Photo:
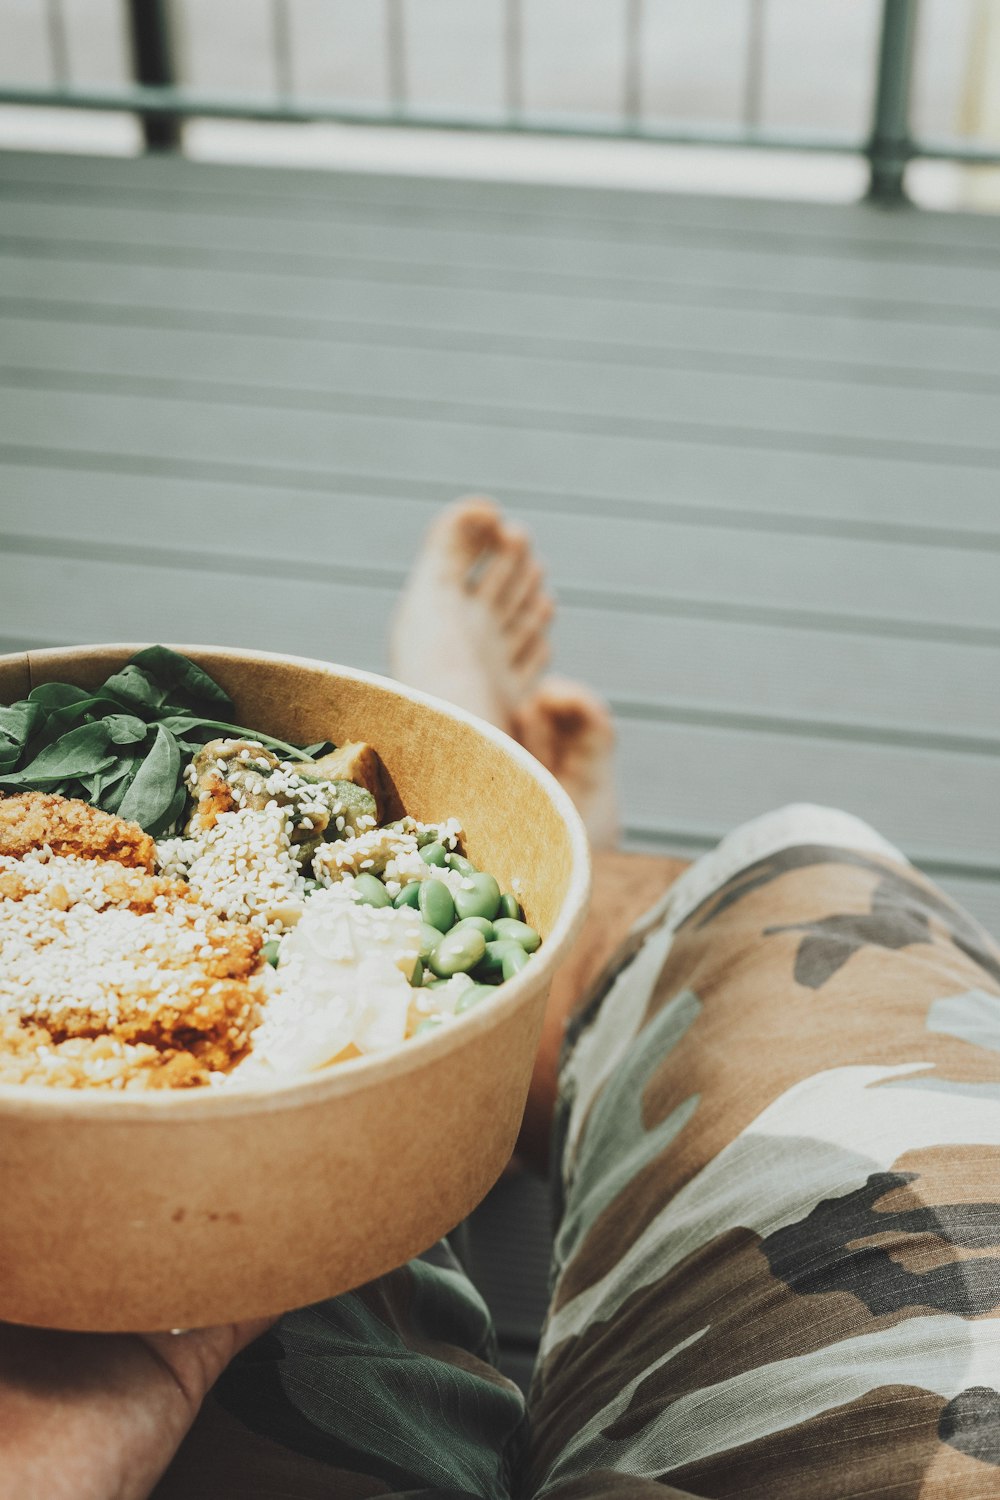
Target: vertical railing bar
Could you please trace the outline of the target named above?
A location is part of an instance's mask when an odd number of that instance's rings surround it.
[[[524,104],[523,81],[523,22],[521,0],[504,0],[504,87],[505,105],[508,116],[513,118],[522,115]]]
[[[172,90],[176,83],[174,50],[169,0],[125,0],[125,10],[132,56],[133,75],[137,84]],[[180,122],[176,115],[167,113],[150,113],[142,116],[142,128],[147,150],[175,150],[181,143]]]
[[[642,52],[641,39],[643,19],[643,0],[626,0],[625,17],[623,96],[623,114],[625,122],[633,127],[639,126],[642,113]]]
[[[913,150],[909,129],[909,112],[914,63],[917,22],[917,0],[883,0],[871,135],[866,152],[870,167],[869,199],[885,204],[899,204],[906,201],[904,182],[905,168]]]
[[[53,80],[58,87],[68,87],[70,80],[69,50],[65,14],[63,9],[62,0],[47,0],[46,11],[47,28]]]
[[[749,0],[748,35],[742,114],[744,124],[749,130],[760,126],[762,115],[763,83],[765,51],[765,10],[766,0]]]
[[[404,0],[385,0],[388,89],[391,103],[397,114],[405,112],[408,91],[407,82],[406,47]]]
[[[272,0],[272,38],[273,44],[275,85],[277,97],[286,102],[291,100],[294,93],[291,32],[290,0]]]

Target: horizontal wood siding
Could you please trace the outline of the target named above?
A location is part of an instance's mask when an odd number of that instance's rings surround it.
[[[977,217],[448,181],[14,154],[0,158],[0,647],[116,639],[208,640],[317,655],[385,671],[387,614],[428,520],[455,492],[489,489],[532,528],[559,600],[557,667],[594,683],[614,704],[620,729],[622,788],[630,844],[695,856],[735,822],[789,799],[842,804],[874,822],[992,929],[1000,931],[1000,225]]]

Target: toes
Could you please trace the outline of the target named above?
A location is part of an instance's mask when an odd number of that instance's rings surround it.
[[[551,646],[548,638],[545,634],[534,637],[514,664],[512,670],[519,695],[523,697],[531,693],[549,664],[551,657]]]
[[[515,731],[522,744],[552,771],[576,804],[594,847],[614,847],[618,838],[620,821],[613,772],[614,729],[609,709],[597,696],[578,683],[550,676],[544,679],[525,703],[515,721]]]
[[[611,711],[605,700],[583,684],[575,680],[550,674],[540,685],[536,696],[539,702],[550,708],[560,710],[576,710],[589,725],[605,727],[608,732],[613,732]]]
[[[470,497],[458,501],[444,510],[430,527],[423,545],[424,553],[435,557],[454,578],[464,584],[469,573],[483,556],[501,545],[505,529],[501,512],[494,502],[485,497]]]
[[[502,629],[509,630],[517,621],[519,616],[530,607],[537,597],[541,595],[544,578],[544,568],[536,561],[531,561],[512,577],[505,592],[497,602],[497,610],[498,620]]]
[[[613,748],[616,738],[613,720],[609,707],[600,697],[581,684],[568,679],[549,676],[540,683],[526,708],[536,717],[545,716],[549,720],[551,734],[560,744],[563,753],[591,757],[608,755]]]
[[[504,527],[492,554],[487,557],[474,583],[475,591],[480,600],[494,613],[499,613],[502,601],[525,570],[530,551],[530,542],[526,533],[519,527]]]
[[[552,721],[547,713],[531,700],[512,716],[512,730],[519,743],[544,765],[551,769],[554,756],[554,741]]]
[[[507,644],[512,665],[515,669],[519,667],[522,658],[533,646],[539,638],[544,638],[554,615],[554,603],[545,595],[534,601],[518,618],[508,631]]]

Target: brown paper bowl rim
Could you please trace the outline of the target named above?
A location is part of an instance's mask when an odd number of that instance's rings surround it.
[[[340,664],[283,653],[244,650],[202,644],[170,646],[195,660],[200,653],[249,664],[261,661],[321,672],[326,676],[369,684],[433,709],[474,729],[522,766],[545,790],[569,832],[572,854],[570,881],[557,921],[528,967],[498,988],[497,995],[464,1014],[459,1023],[413,1038],[383,1054],[373,1054],[284,1079],[231,1088],[153,1091],[133,1094],[99,1090],[75,1090],[44,1085],[0,1084],[0,1111],[4,1114],[79,1117],[81,1113],[131,1121],[193,1120],[292,1109],[372,1086],[418,1068],[494,1028],[520,1004],[524,991],[548,984],[584,921],[591,888],[590,844],[577,808],[556,778],[521,745],[498,728],[453,704],[384,676]],[[0,666],[22,664],[32,687],[33,665],[69,658],[80,660],[99,652],[134,654],[145,644],[110,642],[0,655]]]

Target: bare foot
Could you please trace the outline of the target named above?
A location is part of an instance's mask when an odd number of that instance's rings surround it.
[[[472,497],[446,508],[430,527],[395,611],[390,630],[390,671],[402,682],[445,698],[509,732],[513,714],[537,683],[549,660],[548,630],[554,607],[543,586],[544,573],[522,528],[507,523],[494,502]]]
[[[620,837],[620,821],[614,782],[614,755],[615,733],[610,713],[604,702],[584,685],[564,678],[548,677],[513,715],[511,731],[521,744],[551,771],[570,795],[582,817],[594,849],[615,849]]]

